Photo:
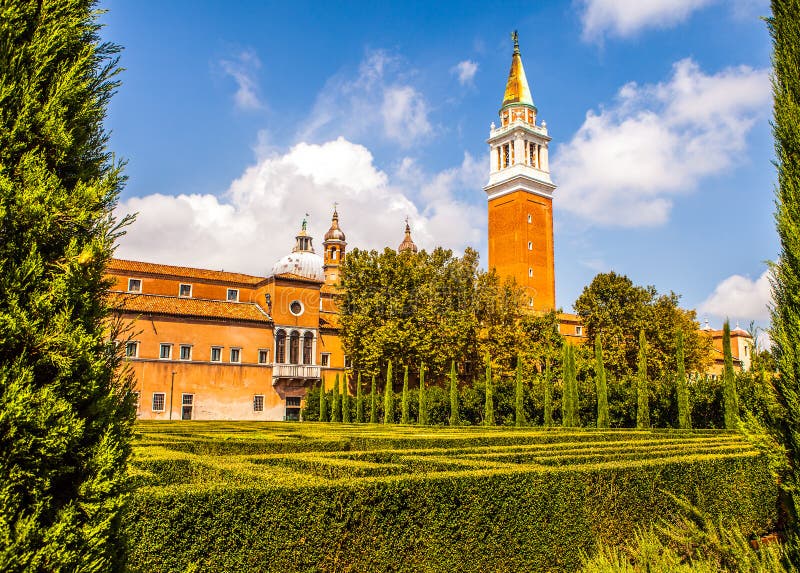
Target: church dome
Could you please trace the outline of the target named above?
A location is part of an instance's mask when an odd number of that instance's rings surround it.
[[[291,274],[318,281],[324,282],[323,260],[322,257],[312,252],[304,251],[299,251],[288,254],[275,263],[272,270],[272,275],[287,274]]]

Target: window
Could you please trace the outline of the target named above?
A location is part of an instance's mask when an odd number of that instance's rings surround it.
[[[276,363],[286,363],[286,333],[282,330],[277,331],[275,336],[276,340]]]
[[[301,398],[299,397],[287,397],[286,400],[286,405],[292,407],[300,407],[301,403]]]
[[[192,346],[190,345],[181,345],[180,348],[180,360],[191,360]]]
[[[503,167],[508,167],[510,162],[510,153],[509,144],[505,144],[504,146],[503,144]]]
[[[159,359],[171,359],[172,344],[162,343],[160,346],[160,350]]]
[[[163,412],[165,407],[165,393],[161,392],[157,392],[152,394],[152,411],[157,412]]]
[[[185,393],[182,396],[182,401],[181,420],[191,420],[193,412],[193,401],[194,395]]]
[[[530,240],[528,243],[528,249],[529,251],[533,249],[533,244]]]
[[[227,289],[227,301],[232,302],[238,302],[239,298],[239,290],[237,289]]]
[[[128,358],[134,358],[138,357],[138,350],[139,342],[126,342],[125,355]]]
[[[181,297],[188,298],[192,296],[192,285],[190,284],[180,284],[179,287],[179,297]]]
[[[583,334],[583,327],[581,326],[575,326],[575,334],[578,336],[582,336]]]
[[[531,268],[530,267],[528,271],[528,275],[531,279],[533,276],[533,269]]]
[[[330,366],[330,353],[322,353],[321,356],[321,366],[326,367]]]
[[[264,409],[264,395],[254,395],[253,400],[253,412],[262,412]]]
[[[230,353],[230,362],[233,363],[239,363],[241,360],[241,349],[237,348],[231,348]]]
[[[529,224],[532,223],[532,218],[531,214],[528,214],[527,217],[527,221]]]
[[[304,309],[302,303],[296,300],[290,303],[289,309],[292,314],[296,316],[300,316],[303,312]]]
[[[265,349],[260,349],[258,352],[258,363],[261,364],[265,364],[269,362],[269,350]]]
[[[313,363],[313,333],[309,332],[306,332],[303,338],[303,364],[309,365]]]
[[[350,357],[346,355],[344,357],[344,367],[346,368],[350,368],[352,367],[352,363]]]
[[[289,364],[299,364],[299,341],[300,337],[298,331],[294,331],[290,334],[289,349]]]
[[[141,292],[141,288],[142,284],[141,279],[130,278],[128,281],[128,292],[133,292],[137,293]]]
[[[221,353],[222,347],[212,347],[211,350],[211,356],[210,358],[212,362],[220,362],[221,360]]]

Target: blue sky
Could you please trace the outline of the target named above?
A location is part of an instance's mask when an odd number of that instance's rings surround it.
[[[118,210],[140,214],[119,247],[118,256],[160,262],[268,274],[274,262],[289,250],[304,213],[319,245],[336,200],[350,248],[394,247],[401,242],[405,216],[409,216],[416,242],[424,247],[477,248],[485,265],[488,150],[485,141],[500,106],[511,57],[510,31],[518,29],[524,65],[534,100],[551,134],[551,173],[555,184],[557,304],[567,310],[597,272],[613,270],[663,291],[673,290],[717,326],[725,315],[746,325],[751,319],[765,321],[769,292],[765,261],[776,257],[778,246],[772,218],[775,175],[770,127],[769,36],[760,17],[768,12],[767,0],[595,0],[520,2],[166,2],[103,2],[104,38],[122,45],[123,84],[111,104],[107,120],[113,152],[127,160],[128,183]]]

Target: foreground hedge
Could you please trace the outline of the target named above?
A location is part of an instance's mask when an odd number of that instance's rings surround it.
[[[737,524],[746,532],[762,532],[771,526],[777,492],[763,459],[751,450],[737,453],[688,455],[565,466],[522,465],[512,469],[492,469],[339,480],[301,487],[219,483],[143,487],[133,495],[126,521],[131,546],[130,565],[132,572],[182,572],[192,570],[211,572],[316,571],[573,571],[579,566],[581,552],[592,552],[598,541],[615,544],[630,538],[634,528],[671,515],[675,505],[665,491],[684,496],[712,515]]]

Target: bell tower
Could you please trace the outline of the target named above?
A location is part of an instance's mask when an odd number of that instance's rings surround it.
[[[545,122],[537,123],[537,109],[533,102],[520,55],[517,31],[512,34],[514,46],[511,65],[502,105],[499,112],[500,125],[491,124],[488,142],[490,149],[490,179],[484,188],[488,202],[488,266],[495,269],[501,277],[513,277],[525,291],[526,305],[533,310],[546,311],[555,309],[555,290],[552,197],[556,186],[552,183],[549,172],[548,147],[550,140]]]
[[[334,286],[339,283],[340,265],[344,258],[346,246],[346,238],[344,232],[340,229],[338,212],[335,205],[332,217],[331,227],[324,237],[324,266],[325,284]]]

